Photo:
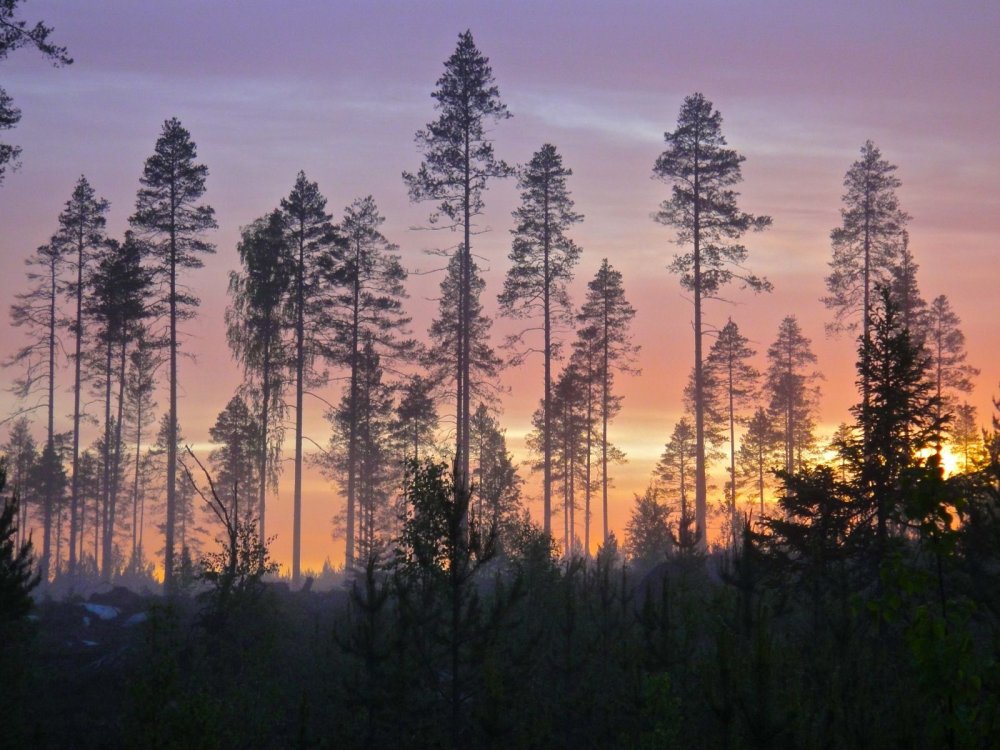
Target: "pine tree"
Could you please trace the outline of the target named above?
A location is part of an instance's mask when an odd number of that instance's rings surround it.
[[[365,347],[371,347],[380,364],[390,365],[411,358],[416,350],[415,342],[407,338],[410,319],[404,312],[406,271],[400,263],[398,247],[387,240],[379,229],[385,221],[372,196],[356,200],[346,208],[340,230],[344,243],[341,261],[326,270],[325,277],[333,288],[335,324],[332,359],[349,371],[348,403],[360,406],[359,380],[364,366],[361,361]],[[356,493],[360,470],[359,433],[361,416],[358,410],[349,409],[344,415],[348,420],[346,482],[346,566],[349,570],[354,564]]]
[[[574,205],[566,186],[566,179],[573,171],[563,166],[562,157],[551,144],[545,144],[532,157],[519,176],[518,186],[521,190],[521,205],[512,213],[518,225],[512,231],[514,239],[503,291],[498,297],[502,313],[514,318],[532,320],[541,319],[543,370],[543,493],[544,529],[548,534],[551,511],[551,419],[552,361],[559,358],[561,335],[571,321],[572,309],[566,286],[573,279],[573,268],[580,257],[580,248],[564,233],[584,217],[572,211]],[[516,348],[514,361],[519,364],[532,349],[525,350],[525,334],[538,330],[535,326],[512,337],[509,345]]]
[[[102,256],[89,281],[90,295],[87,305],[87,313],[99,326],[96,339],[103,350],[101,370],[104,380],[104,455],[103,512],[104,530],[101,569],[106,578],[112,574],[115,523],[118,517],[118,497],[123,469],[122,452],[122,425],[124,417],[127,357],[129,348],[140,330],[143,320],[155,312],[147,303],[153,283],[152,273],[142,265],[150,248],[128,231],[124,242],[109,241]],[[117,383],[117,414],[112,416],[113,383]]]
[[[430,217],[430,225],[453,230],[461,228],[462,236],[458,251],[458,268],[453,315],[457,311],[453,353],[456,389],[456,481],[467,495],[470,486],[469,425],[474,386],[472,373],[475,363],[477,342],[475,305],[477,298],[472,241],[475,217],[481,215],[485,206],[483,195],[490,179],[509,177],[514,172],[507,164],[495,158],[493,144],[488,135],[487,124],[511,117],[501,100],[488,60],[476,47],[469,30],[461,34],[455,51],[445,64],[445,70],[432,94],[441,116],[414,136],[424,159],[417,173],[402,173],[412,201],[431,201],[437,205]]]
[[[462,274],[462,253],[459,249],[451,256],[445,276],[441,284],[437,315],[431,324],[428,334],[431,343],[423,356],[429,377],[438,389],[444,388],[457,405],[463,386],[454,364],[454,354],[466,328],[470,332],[469,369],[468,389],[475,400],[491,404],[495,401],[496,381],[503,363],[490,345],[489,338],[491,319],[483,313],[480,299],[485,283],[479,275],[477,265],[473,259],[468,309],[470,323],[466,325],[454,315],[461,298]],[[455,420],[461,419],[458,413]]]
[[[929,352],[937,406],[936,420],[940,431],[935,440],[936,449],[940,452],[945,431],[955,412],[957,393],[971,393],[973,386],[973,378],[979,375],[979,370],[966,362],[965,338],[960,328],[961,320],[953,310],[947,297],[941,294],[933,300],[927,314],[926,338],[923,342]]]
[[[910,330],[915,342],[922,343],[926,334],[928,307],[919,290],[917,279],[918,267],[909,248],[909,233],[903,229],[898,255],[890,268],[889,286],[894,299],[899,307],[903,326]]]
[[[26,329],[28,341],[5,362],[4,366],[20,365],[23,373],[14,380],[12,391],[22,400],[42,392],[41,401],[32,408],[45,407],[47,415],[46,441],[42,453],[45,458],[42,467],[57,471],[55,446],[56,436],[54,422],[55,402],[56,352],[62,346],[58,334],[58,302],[65,259],[57,246],[43,244],[26,262],[30,269],[27,276],[32,286],[28,291],[17,295],[17,302],[11,306],[11,322],[13,326]],[[44,516],[42,554],[39,563],[42,582],[48,582],[52,531],[52,512],[58,499],[53,496],[41,495],[40,499]],[[51,476],[38,485],[46,491],[53,490],[58,486],[57,476]]]
[[[383,380],[383,370],[372,332],[364,332],[357,358],[355,377],[347,386],[338,408],[329,415],[333,424],[330,453],[332,460],[330,467],[339,480],[342,487],[347,485],[350,471],[354,473],[353,489],[357,515],[356,552],[349,561],[366,560],[379,549],[379,543],[390,538],[395,515],[390,503],[392,489],[399,485],[399,467],[393,461],[390,437],[393,424],[393,409],[392,390]],[[348,514],[348,523],[354,522],[355,518]],[[352,509],[348,506],[345,511],[350,514]]]
[[[834,311],[834,320],[826,327],[832,332],[856,330],[860,320],[864,337],[868,335],[868,317],[872,301],[871,296],[875,283],[887,282],[891,270],[899,261],[908,215],[900,209],[895,191],[902,184],[895,174],[897,167],[884,160],[879,149],[869,139],[861,149],[861,158],[852,164],[845,176],[841,226],[831,231],[833,257],[830,263],[831,273],[825,278],[829,295],[823,299],[824,304]]]
[[[741,439],[737,459],[739,477],[746,483],[751,485],[755,488],[759,503],[761,517],[765,516],[765,491],[777,462],[783,435],[774,428],[772,418],[763,407],[758,407],[747,423],[746,430]]]
[[[257,453],[255,470],[257,501],[256,518],[261,544],[266,542],[266,497],[269,484],[274,488],[280,468],[280,457],[284,434],[284,392],[288,354],[285,340],[283,311],[288,299],[292,278],[292,262],[284,215],[277,209],[244,229],[238,247],[243,271],[230,273],[229,290],[232,301],[226,312],[227,338],[234,356],[243,366],[245,384],[259,415],[259,432],[262,438],[256,445]]]
[[[895,175],[896,166],[883,159],[880,150],[868,139],[861,150],[861,158],[852,164],[845,176],[841,226],[830,231],[833,254],[826,283],[829,294],[823,298],[824,304],[834,311],[834,320],[827,325],[828,332],[855,331],[860,318],[863,339],[869,336],[869,314],[871,310],[874,284],[888,284],[892,267],[900,265],[900,252],[906,238],[904,231],[910,217],[900,209],[895,191],[902,183]],[[862,383],[862,398],[867,399],[868,386]]]
[[[214,483],[219,502],[224,504],[231,518],[236,519],[241,523],[248,523],[254,520],[259,509],[258,498],[259,445],[261,441],[261,424],[243,398],[238,394],[232,397],[209,430],[210,437],[216,446],[209,455],[209,463],[214,473]]]
[[[660,458],[654,469],[654,477],[665,489],[669,498],[675,498],[678,505],[679,515],[677,524],[678,534],[677,544],[683,549],[690,549],[701,542],[700,537],[701,531],[690,527],[694,516],[691,506],[691,489],[695,482],[696,452],[696,433],[687,418],[682,418],[676,424]]]
[[[816,383],[820,374],[807,368],[817,360],[811,349],[811,341],[803,334],[795,316],[787,316],[781,321],[775,341],[768,349],[768,369],[766,375],[765,390],[769,400],[769,412],[779,434],[784,448],[784,471],[791,476],[803,465],[803,454],[813,446],[814,414],[819,395]]]
[[[970,470],[970,462],[974,468],[981,464],[984,457],[983,440],[983,434],[978,422],[977,410],[974,405],[964,402],[956,407],[954,420],[951,430],[953,445],[962,461],[962,471],[967,474]]]
[[[732,188],[742,181],[741,164],[746,158],[726,146],[721,130],[722,116],[701,93],[684,98],[676,131],[665,133],[667,147],[654,164],[654,176],[672,185],[672,197],[662,203],[655,217],[658,222],[675,228],[677,244],[691,247],[690,252],[674,256],[670,270],[680,275],[682,287],[692,292],[694,309],[694,389],[696,450],[695,485],[696,529],[702,544],[706,544],[707,502],[703,332],[703,301],[718,297],[722,287],[737,280],[753,291],[770,291],[771,285],[767,280],[744,271],[749,250],[738,241],[747,231],[762,231],[771,225],[771,218],[741,212],[737,205],[738,193]]]
[[[15,540],[18,547],[26,541],[26,535],[28,528],[29,500],[28,482],[33,466],[38,460],[37,444],[31,433],[29,419],[25,416],[21,416],[12,421],[7,440],[0,448],[0,452],[6,457],[6,485],[10,494],[19,497],[18,510],[20,516],[15,520],[18,531]]]
[[[434,447],[434,438],[439,422],[436,404],[433,397],[433,382],[423,376],[415,375],[407,380],[401,387],[401,395],[396,410],[396,417],[393,429],[401,458],[400,464],[409,461],[420,462]]]
[[[74,317],[67,323],[74,340],[74,385],[72,476],[70,500],[69,574],[74,576],[76,568],[76,536],[79,488],[78,478],[80,445],[82,370],[85,337],[84,304],[85,287],[91,263],[98,255],[105,241],[106,214],[111,206],[107,200],[98,197],[85,177],[81,175],[59,218],[59,228],[51,242],[67,260],[69,267],[75,271],[76,278],[65,285],[65,291],[75,304]]]
[[[168,590],[173,586],[175,544],[178,425],[178,323],[193,316],[198,301],[180,281],[182,271],[202,267],[201,255],[214,252],[214,247],[203,239],[204,232],[217,227],[212,207],[198,203],[204,194],[208,167],[196,163],[196,146],[177,118],[165,122],[152,155],[146,161],[137,196],[135,213],[129,218],[133,228],[149,241],[159,270],[167,285],[166,304],[168,310],[169,404],[167,416],[166,459],[166,512],[164,566],[164,581]]]
[[[649,568],[665,559],[670,553],[672,542],[669,518],[670,510],[667,504],[661,499],[662,489],[655,484],[650,484],[642,495],[635,493],[633,509],[626,527],[625,549],[633,563],[639,563],[640,569]]]
[[[16,18],[15,13],[21,0],[0,0],[0,62],[12,52],[22,47],[32,47],[38,50],[56,67],[72,64],[73,60],[68,56],[66,48],[52,43],[49,39],[52,29],[41,22],[29,27],[28,22]],[[0,86],[0,131],[14,128],[20,120],[21,112],[14,106],[11,98],[4,89]],[[8,168],[17,169],[21,148],[0,142],[0,186]]]
[[[738,541],[736,449],[736,424],[742,421],[744,412],[756,397],[760,374],[749,362],[756,353],[750,346],[749,340],[741,334],[736,323],[730,318],[711,347],[705,365],[706,383],[711,391],[708,400],[722,405],[721,413],[724,423],[723,428],[728,433],[729,453],[729,487],[727,499],[732,545],[735,550]]]
[[[569,559],[574,556],[576,543],[576,509],[577,481],[585,478],[586,457],[585,453],[589,444],[587,436],[593,426],[586,423],[587,409],[586,384],[581,374],[572,363],[561,372],[553,387],[549,425],[551,436],[550,446],[553,468],[551,477],[554,482],[562,485],[562,499],[564,554]],[[543,469],[545,442],[545,411],[543,402],[533,416],[532,422],[535,429],[528,437],[528,447],[542,460],[534,465],[535,470]]]
[[[156,385],[156,372],[162,364],[162,347],[159,342],[151,340],[147,329],[142,325],[136,331],[135,344],[129,358],[129,368],[126,380],[126,404],[125,415],[126,435],[133,447],[131,550],[134,573],[138,570],[138,565],[143,559],[142,538],[145,504],[145,494],[150,466],[148,451],[143,453],[143,441],[147,430],[155,421],[154,411],[157,405],[154,396]]]
[[[474,462],[473,477],[473,503],[475,514],[475,525],[482,535],[488,534],[488,528],[495,528],[500,540],[507,539],[522,510],[521,497],[522,480],[517,472],[517,466],[507,448],[505,432],[485,404],[479,403],[470,423],[471,456]]]
[[[315,360],[323,351],[318,322],[324,313],[320,303],[319,266],[321,258],[337,252],[337,236],[326,208],[326,198],[320,193],[317,183],[308,181],[304,173],[300,171],[290,195],[280,202],[292,257],[292,286],[287,305],[287,320],[292,332],[290,363],[295,391],[294,479],[293,500],[292,557],[293,578],[298,578],[301,561],[301,515],[304,397],[306,384],[318,384],[323,378],[314,368]]]
[[[577,318],[581,330],[592,328],[594,335],[590,343],[600,352],[597,367],[587,369],[599,379],[599,399],[595,410],[601,424],[600,438],[602,498],[603,543],[607,543],[609,533],[608,516],[609,462],[624,460],[624,455],[609,442],[608,427],[621,408],[621,398],[613,393],[615,373],[638,374],[640,370],[633,365],[640,348],[631,341],[630,327],[636,311],[626,299],[621,273],[613,268],[605,257],[594,278],[589,282],[586,296]]]

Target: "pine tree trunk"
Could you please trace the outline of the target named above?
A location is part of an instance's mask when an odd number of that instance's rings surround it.
[[[301,513],[302,467],[303,417],[304,374],[304,360],[305,356],[304,339],[304,239],[305,228],[300,223],[299,250],[296,283],[296,315],[295,328],[296,350],[295,366],[296,370],[296,411],[295,434],[292,551],[292,583],[297,583],[300,577],[301,551]]]
[[[704,383],[702,341],[702,303],[700,202],[701,202],[699,168],[697,160],[695,164],[693,195],[694,202],[693,221],[694,266],[693,270],[694,298],[695,387],[695,419],[696,441],[695,472],[696,534],[698,538],[698,544],[701,549],[707,548],[707,495],[704,414]]]
[[[178,436],[177,391],[178,374],[177,369],[177,298],[176,279],[177,267],[176,188],[175,179],[172,175],[170,186],[170,202],[171,208],[169,242],[169,315],[170,319],[169,346],[169,411],[167,435],[167,475],[166,479],[167,491],[166,524],[164,563],[164,585],[168,594],[174,591],[174,556],[176,508],[177,440]]]
[[[355,518],[357,478],[358,384],[360,316],[360,246],[356,248],[352,308],[352,319],[350,364],[351,372],[349,403],[349,415],[347,501],[346,569],[353,569],[355,554]]]
[[[551,406],[551,320],[550,297],[551,293],[550,282],[550,234],[548,200],[548,185],[547,180],[544,188],[543,209],[544,224],[543,229],[543,298],[544,362],[543,447],[543,509],[545,521],[544,528],[548,534],[551,511],[551,461],[552,457],[550,412]]]
[[[69,575],[75,577],[77,564],[77,531],[78,521],[82,523],[82,516],[78,519],[79,483],[80,408],[82,331],[83,319],[82,311],[84,250],[83,223],[81,222],[77,239],[77,269],[75,334],[73,432],[72,445],[72,472],[70,506],[69,552]]]

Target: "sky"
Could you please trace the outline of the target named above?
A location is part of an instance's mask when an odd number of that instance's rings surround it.
[[[773,217],[773,229],[748,238],[751,269],[770,278],[775,291],[759,296],[733,289],[728,301],[706,305],[706,323],[720,328],[731,316],[758,349],[758,368],[783,316],[795,314],[813,345],[822,376],[821,433],[848,419],[854,395],[854,340],[823,331],[832,314],[820,304],[831,251],[828,233],[839,223],[843,175],[869,138],[898,169],[900,206],[912,216],[909,229],[924,298],[946,294],[961,319],[971,363],[982,370],[970,399],[986,422],[1000,377],[996,257],[1000,228],[1000,95],[994,76],[1000,68],[1000,4],[993,2],[422,2],[339,2],[28,0],[20,16],[48,23],[76,62],[57,70],[31,50],[21,50],[0,64],[0,80],[24,115],[19,126],[2,139],[23,146],[22,167],[0,186],[0,299],[9,300],[26,286],[23,260],[56,230],[56,218],[81,173],[111,204],[109,234],[119,237],[127,227],[141,171],[165,120],[176,115],[189,131],[209,172],[205,201],[215,208],[219,227],[210,237],[218,252],[186,278],[202,300],[198,318],[186,325],[180,380],[181,428],[203,456],[209,451],[208,430],[241,381],[225,343],[223,317],[240,228],[279,205],[300,169],[318,183],[336,220],[355,198],[372,194],[387,219],[384,229],[412,273],[408,286],[415,333],[425,331],[434,313],[440,261],[426,252],[455,245],[454,234],[424,231],[430,206],[410,203],[400,173],[420,166],[413,133],[435,117],[431,93],[460,32],[469,29],[492,66],[501,96],[514,116],[491,130],[498,157],[522,164],[544,143],[554,143],[574,173],[567,183],[585,220],[571,232],[584,251],[571,290],[577,302],[605,256],[623,275],[628,298],[638,311],[633,327],[642,375],[620,379],[625,404],[609,435],[628,455],[628,463],[615,469],[610,523],[621,537],[635,491],[641,492],[682,408],[682,390],[693,361],[690,301],[666,267],[677,250],[672,232],[650,218],[670,188],[652,178],[652,166],[687,94],[700,91],[717,106],[728,143],[744,155],[741,209]],[[484,268],[486,309],[494,314],[507,263],[517,186],[510,180],[491,186],[474,248]],[[303,566],[318,569],[326,557],[340,562],[344,543],[331,538],[331,518],[341,505],[336,487],[310,468],[304,489]],[[505,374],[501,420],[517,459],[527,460],[523,441],[542,391],[541,361],[537,359]],[[267,513],[278,562],[291,559],[291,464]],[[306,433],[323,445],[330,435],[320,400],[305,408]],[[61,370],[57,414],[72,414],[71,370]],[[18,330],[0,328],[0,357],[7,358],[22,341]],[[497,319],[493,339],[498,345],[518,324]],[[539,516],[538,482],[529,482],[532,511]],[[0,412],[7,415],[19,405],[4,392]],[[336,383],[320,394],[331,401],[340,397]]]

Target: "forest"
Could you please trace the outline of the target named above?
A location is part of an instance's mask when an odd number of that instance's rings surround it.
[[[826,334],[851,340],[852,404],[832,434],[822,424],[823,371],[800,316],[790,311],[770,333],[738,325],[747,305],[766,305],[774,282],[754,271],[756,242],[772,228],[772,217],[748,212],[740,190],[748,157],[727,142],[721,113],[704,93],[686,95],[639,179],[655,181],[661,197],[648,219],[663,235],[655,272],[682,294],[690,317],[661,325],[683,328],[687,347],[669,356],[686,383],[643,491],[623,491],[615,476],[629,460],[619,419],[649,361],[637,340],[631,266],[582,244],[572,170],[557,146],[545,142],[521,165],[500,158],[495,131],[518,126],[487,55],[467,29],[427,86],[426,123],[413,122],[412,159],[393,176],[420,213],[439,281],[431,317],[412,298],[413,258],[384,232],[388,220],[372,194],[358,197],[338,214],[303,168],[278,203],[240,226],[236,247],[216,246],[217,215],[193,133],[176,117],[165,118],[145,161],[123,233],[110,231],[111,203],[81,174],[25,266],[2,339],[4,386],[11,395],[0,432],[0,746],[99,748],[988,748],[1000,744],[1000,390],[982,415],[973,398],[983,383],[951,298],[923,295],[897,168],[871,139],[843,159],[839,224],[830,228],[822,304]],[[0,0],[0,66],[15,52],[70,68],[72,51],[19,0]],[[241,380],[227,402],[210,405],[194,396],[219,374],[199,364],[190,331],[223,325],[231,369]],[[221,320],[208,320],[192,281],[214,253],[231,255]],[[326,564],[313,569],[305,510],[314,473],[324,480]],[[520,451],[509,436],[503,402],[514,388],[530,390],[536,405]],[[0,200],[34,152],[0,142]],[[516,207],[501,219],[486,213],[490,187],[516,184]],[[502,219],[507,259],[483,256],[484,232]],[[0,129],[18,135],[22,112],[0,87]],[[181,429],[197,409],[212,409],[207,439]],[[600,258],[595,275],[574,286],[585,252]],[[275,540],[288,530],[290,559],[276,556]],[[490,267],[503,269],[500,285],[488,285]]]

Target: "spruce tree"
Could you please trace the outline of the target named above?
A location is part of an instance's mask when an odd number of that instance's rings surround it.
[[[544,144],[520,173],[518,186],[521,190],[521,205],[512,213],[516,221],[512,250],[508,257],[511,262],[499,300],[501,311],[511,317],[530,320],[541,319],[543,370],[543,496],[544,531],[550,532],[552,451],[551,438],[552,361],[559,357],[561,336],[571,321],[572,308],[566,287],[573,277],[573,268],[580,257],[580,249],[566,234],[567,229],[584,218],[572,210],[574,205],[566,185],[566,179],[573,171],[563,166],[562,157],[551,144]],[[509,345],[516,347],[514,361],[519,364],[533,347],[525,351],[524,335],[537,330],[537,325],[512,337]]]
[[[137,195],[135,213],[129,218],[132,227],[150,242],[157,269],[165,281],[168,316],[169,405],[166,417],[166,507],[164,569],[164,582],[169,591],[174,584],[177,471],[178,419],[178,384],[179,322],[192,317],[199,301],[180,280],[182,272],[203,266],[201,256],[214,252],[214,247],[203,239],[205,232],[217,226],[212,208],[199,202],[204,194],[208,167],[196,162],[197,152],[195,143],[176,117],[164,122],[152,156],[146,160]]]
[[[706,543],[707,504],[704,369],[703,354],[703,301],[718,298],[723,287],[736,280],[756,292],[771,290],[770,282],[744,270],[749,251],[739,240],[747,231],[762,231],[771,225],[770,217],[752,215],[738,210],[735,186],[742,181],[741,164],[746,158],[727,147],[721,130],[722,116],[701,93],[685,97],[675,131],[664,133],[667,147],[654,164],[654,176],[672,185],[672,197],[662,203],[654,218],[659,222],[675,228],[677,244],[690,247],[690,251],[674,256],[670,270],[680,275],[682,287],[693,294],[694,319],[694,405],[696,450],[695,485],[695,507],[696,529],[701,545]]]
[[[504,162],[496,159],[487,125],[511,117],[499,94],[488,60],[477,48],[469,30],[461,34],[455,51],[445,64],[445,70],[432,94],[440,117],[416,133],[415,139],[424,159],[417,173],[402,173],[412,201],[429,201],[437,205],[430,217],[431,226],[462,231],[458,254],[459,265],[454,312],[458,321],[453,351],[456,389],[456,482],[466,494],[470,487],[469,425],[474,386],[472,380],[476,348],[474,270],[472,238],[476,231],[473,220],[484,211],[484,193],[490,179],[509,177],[514,171]]]
[[[887,287],[876,286],[876,303],[869,312],[868,335],[859,337],[858,386],[863,395],[860,403],[851,408],[862,440],[853,453],[857,466],[859,510],[863,518],[874,521],[878,560],[884,559],[891,522],[901,519],[903,497],[901,478],[906,470],[916,465],[919,452],[933,443],[940,428],[939,417],[940,407],[934,381],[929,378],[929,357],[913,340],[908,330],[903,327],[899,309]]]
[[[640,348],[632,343],[630,327],[636,311],[626,299],[622,274],[611,266],[605,257],[595,276],[588,284],[587,293],[577,318],[581,330],[592,329],[593,337],[589,345],[596,348],[599,357],[596,367],[586,368],[599,378],[599,398],[595,409],[601,424],[600,436],[602,499],[603,543],[607,543],[609,532],[608,518],[609,462],[624,460],[624,455],[609,442],[608,433],[609,424],[621,409],[621,398],[614,393],[615,373],[638,375],[639,369],[633,365]]]

